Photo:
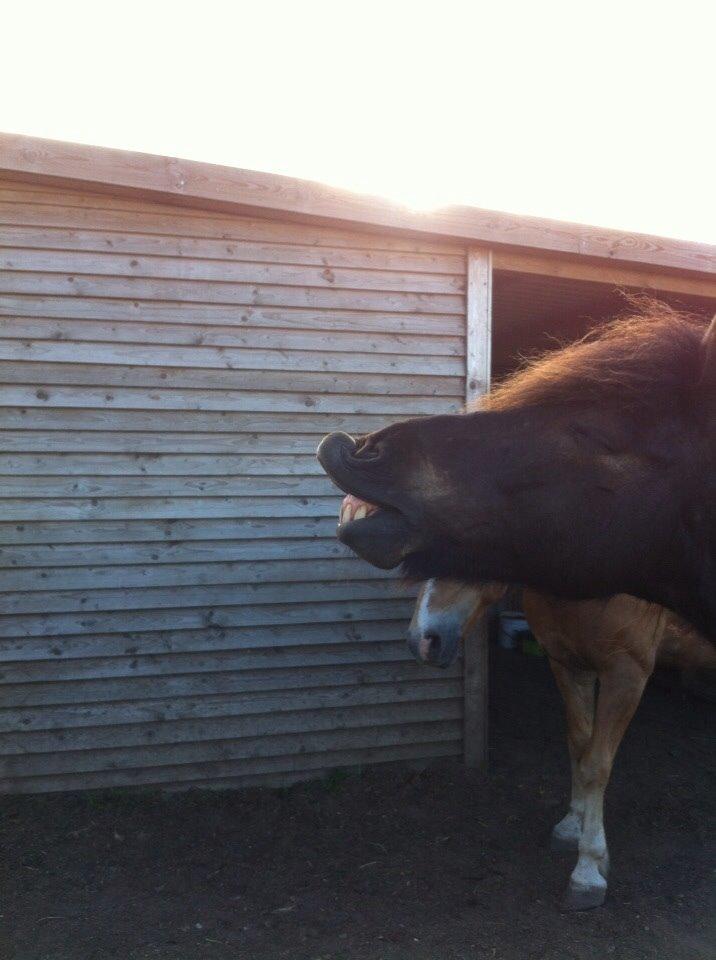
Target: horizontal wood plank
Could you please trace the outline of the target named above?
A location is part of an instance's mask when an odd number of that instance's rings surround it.
[[[154,520],[145,518],[133,520],[88,521],[78,524],[73,520],[65,521],[0,522],[0,544],[30,545],[35,544],[45,545],[119,543],[130,544],[147,541],[178,545],[186,541],[213,541],[226,539],[240,541],[293,538],[335,538],[336,517],[304,517],[234,518],[229,525],[222,519],[205,518],[167,519]]]
[[[401,250],[361,249],[344,246],[331,247],[326,244],[297,243],[215,239],[94,229],[66,229],[48,226],[19,226],[2,223],[2,204],[0,204],[0,247],[46,250],[148,255],[196,260],[211,259],[219,261],[318,266],[322,268],[352,268],[381,271],[415,272],[452,275],[464,278],[465,270],[464,257],[460,254],[406,252]],[[353,236],[353,242],[366,244],[366,238]]]
[[[130,323],[136,322],[199,325],[206,327],[220,326],[309,330],[342,330],[352,332],[464,336],[464,323],[461,316],[449,314],[407,314],[373,311],[327,309],[292,306],[287,307],[235,306],[210,303],[197,304],[186,302],[96,297],[65,296],[22,295],[3,293],[0,285],[0,316],[119,321]]]
[[[299,453],[313,456],[324,433],[246,434],[167,431],[158,432],[113,430],[110,422],[109,429],[84,430],[76,429],[77,423],[68,429],[56,428],[56,420],[48,425],[45,419],[45,428],[38,425],[38,429],[22,429],[0,430],[0,447],[7,452],[29,453],[33,451],[67,453],[95,451],[106,454],[118,453],[136,456],[161,456],[168,452],[190,455],[279,454]],[[17,413],[12,420],[17,423]],[[25,426],[31,421],[24,419]]]
[[[105,565],[114,566],[141,565],[162,566],[166,564],[211,564],[219,562],[242,563],[269,560],[325,560],[331,558],[350,558],[350,551],[333,536],[324,538],[252,540],[206,540],[136,543],[127,542],[102,546],[95,544],[88,550],[89,543],[70,545],[58,543],[10,546],[0,545],[0,567],[21,570],[30,567],[47,567],[70,568],[87,566],[89,559],[93,568]],[[0,585],[7,589],[8,582],[6,573],[0,575]],[[71,576],[70,571],[66,570],[64,575]]]
[[[197,369],[182,367],[139,367],[95,364],[0,361],[0,383],[101,386],[106,387],[145,387],[154,390],[166,388],[177,389],[235,390],[269,392],[285,392],[287,387],[304,393],[399,396],[459,398],[462,394],[463,380],[458,376],[403,375],[394,373],[389,376],[376,374],[346,373],[323,371],[290,371],[290,382],[285,371]]]
[[[12,734],[0,734],[0,765],[9,767],[10,773],[16,765],[10,758],[19,757],[24,771],[31,775],[34,768],[33,755],[82,751],[113,750],[167,746],[171,744],[202,744],[221,740],[259,738],[335,731],[360,730],[373,727],[377,732],[387,726],[460,720],[462,703],[456,698],[443,700],[398,704],[374,704],[369,707],[324,708],[317,711],[305,710],[268,715],[250,715],[246,717],[223,717],[217,720],[192,720],[146,725],[122,725],[76,730],[69,734],[48,732],[26,733],[21,748]]]
[[[302,413],[308,409],[327,414],[383,414],[394,417],[410,417],[422,415],[458,413],[463,405],[457,398],[366,396],[312,393],[228,391],[172,389],[151,390],[140,388],[98,388],[86,386],[67,387],[40,383],[31,385],[0,385],[0,407],[33,407],[109,409],[172,410],[202,411]]]
[[[28,732],[63,731],[79,731],[88,727],[95,730],[105,726],[137,724],[144,728],[148,724],[253,716],[263,714],[278,714],[285,711],[321,710],[339,707],[358,707],[382,704],[432,701],[460,698],[460,677],[453,676],[442,680],[403,682],[396,686],[390,683],[362,684],[355,687],[315,687],[274,692],[249,692],[238,695],[223,695],[100,703],[91,701],[81,704],[4,708],[0,714],[0,732],[11,734],[20,727]]]
[[[246,497],[253,498],[282,496],[291,497],[342,497],[328,477],[324,474],[315,476],[230,475],[226,476],[78,476],[46,476],[6,477],[0,483],[4,497],[20,498],[93,497],[160,497],[165,496]]]
[[[460,337],[378,334],[355,334],[342,331],[338,332],[216,327],[209,330],[200,325],[187,325],[128,323],[121,324],[93,321],[51,320],[42,318],[0,317],[0,337],[8,339],[109,343],[137,343],[145,345],[163,345],[242,348],[249,349],[355,352],[404,355],[408,354],[458,356],[464,355],[464,342]]]
[[[29,661],[3,665],[3,684],[48,683],[58,684],[67,681],[76,681],[159,676],[192,676],[196,674],[238,672],[245,670],[285,670],[345,665],[409,662],[411,656],[404,640],[394,639],[388,642],[326,644],[316,647],[304,642],[289,647],[228,650],[212,652],[157,654],[148,655],[136,654],[126,657],[55,658],[50,664],[45,661]]]
[[[434,294],[463,294],[465,289],[464,275],[456,275],[329,266],[296,265],[287,263],[264,263],[190,258],[186,256],[166,257],[58,250],[10,249],[0,246],[0,271],[13,271],[121,277],[159,278],[186,281],[218,281],[222,283],[256,284],[358,291],[361,295],[368,290]]]
[[[384,684],[393,687],[425,678],[425,668],[411,659],[397,661],[337,666],[322,666],[282,669],[267,669],[146,677],[118,677],[96,680],[81,680],[55,683],[7,684],[3,686],[3,699],[8,709],[79,704],[141,701],[150,698],[168,701],[184,697],[256,694],[262,692],[303,691],[329,687],[351,687],[366,684]],[[443,677],[458,676],[458,668],[450,668]],[[155,719],[162,720],[162,712],[156,712]],[[171,706],[168,702],[165,707],[171,712]]]
[[[327,558],[325,547],[322,556],[311,558],[292,557],[286,560],[286,555],[293,551],[285,548],[281,559],[200,562],[192,560],[183,563],[118,565],[109,567],[98,565],[64,568],[58,567],[40,568],[4,569],[0,575],[0,604],[5,591],[21,591],[27,593],[66,590],[126,589],[165,586],[196,586],[226,584],[246,584],[343,581],[351,579],[362,580],[386,580],[386,573],[365,563],[352,555]]]
[[[0,360],[25,361],[33,360],[63,363],[100,363],[107,364],[217,368],[227,370],[335,371],[352,373],[405,374],[424,374],[446,376],[460,376],[464,366],[462,358],[454,356],[401,356],[397,354],[364,354],[356,352],[334,352],[218,347],[189,347],[127,343],[71,343],[49,340],[28,341],[2,338],[0,342]]]
[[[130,589],[82,589],[42,592],[1,592],[3,615],[35,613],[86,612],[125,610],[139,610],[214,605],[229,606],[300,603],[356,599],[400,599],[406,596],[405,588],[395,579],[376,578],[364,564],[367,579],[328,582],[240,583],[207,584],[200,586],[186,585],[172,588],[158,587],[137,587]]]
[[[460,755],[461,741],[457,739],[434,743],[418,740],[414,743],[351,749],[323,750],[313,756],[302,752],[285,756],[245,760],[188,764],[158,768],[137,768],[130,770],[108,770],[92,773],[68,774],[56,776],[16,777],[0,779],[0,789],[8,793],[44,793],[82,789],[115,788],[144,789],[148,786],[173,790],[209,786],[234,789],[258,785],[278,785],[312,776],[311,772],[326,773],[339,767],[361,767],[369,764],[402,762]]]
[[[26,776],[127,769],[143,766],[157,767],[202,761],[220,761],[282,755],[295,752],[327,750],[339,746],[350,748],[411,742],[422,739],[433,741],[458,739],[460,735],[461,722],[453,719],[411,724],[298,734],[283,734],[225,741],[207,741],[195,744],[144,745],[141,749],[121,748],[92,751],[71,751],[46,754],[28,754],[20,758],[9,756],[4,758],[5,776],[11,777],[19,771]]]
[[[464,244],[447,240],[357,229],[345,229],[252,216],[238,216],[215,211],[210,212],[164,203],[129,199],[110,194],[81,190],[64,190],[55,186],[43,191],[39,185],[7,181],[0,174],[0,223],[108,230],[157,234],[175,237],[205,237],[233,241],[252,241],[375,250],[387,250],[459,255],[463,254]]]
[[[277,650],[287,647],[376,643],[404,639],[405,623],[401,621],[400,605],[388,608],[382,602],[378,605],[380,613],[385,619],[378,620],[371,616],[372,606],[368,604],[367,618],[342,623],[322,622],[303,625],[298,630],[295,624],[255,625],[247,628],[225,627],[211,627],[207,629],[150,631],[125,635],[113,633],[104,634],[96,633],[26,637],[0,640],[0,658],[8,668],[25,666],[34,661],[52,661],[44,664],[48,679],[55,676],[56,664],[65,660],[107,660],[175,654],[180,655],[255,649]]]
[[[307,475],[324,476],[323,471],[313,452],[305,454],[268,454],[264,455],[240,454],[217,454],[209,456],[200,454],[162,454],[156,455],[111,453],[107,454],[57,453],[34,454],[26,453],[0,453],[0,476],[41,476],[52,475],[68,477],[73,476],[197,476],[201,477],[234,475],[275,476]]]
[[[223,518],[228,522],[244,517],[258,518],[291,517],[337,517],[341,498],[341,496],[256,497],[206,496],[161,497],[67,498],[13,498],[0,499],[0,514],[6,521],[99,520],[119,520]]]
[[[464,297],[460,294],[395,292],[273,285],[252,283],[125,277],[64,273],[34,273],[6,270],[1,275],[0,292],[14,294],[39,294],[87,297],[115,297],[203,303],[343,309],[413,313],[462,314],[464,310]]]
[[[407,622],[412,614],[413,600],[392,597],[365,599],[357,595],[348,600],[337,599],[312,601],[307,597],[303,603],[276,603],[264,605],[234,606],[209,606],[162,608],[84,613],[49,613],[8,616],[0,615],[0,638],[23,638],[86,634],[118,633],[124,635],[167,630],[213,630],[238,627],[247,628],[278,625],[301,626],[318,623],[350,624],[367,620],[399,619]],[[210,602],[212,598],[206,595],[205,602]]]
[[[387,426],[401,417],[368,414],[360,415],[309,413],[250,413],[153,410],[110,410],[59,408],[43,408],[4,408],[2,419],[5,430],[26,430],[29,426],[37,430],[124,431],[156,433],[170,431],[186,434],[186,440],[189,445],[194,434],[206,432],[259,435],[270,433],[289,434],[310,434],[314,438],[338,429],[356,435]],[[172,448],[177,452],[183,449],[179,446]]]
[[[106,679],[161,676],[191,676],[195,674],[237,672],[244,670],[265,670],[274,668],[282,670],[354,665],[362,663],[390,663],[409,662],[411,656],[404,641],[394,638],[389,641],[351,642],[315,645],[303,642],[276,648],[263,648],[240,647],[236,649],[179,653],[137,654],[115,657],[53,658],[51,662],[31,660],[4,665],[3,682],[11,684],[44,683],[60,684],[69,681],[102,680]]]

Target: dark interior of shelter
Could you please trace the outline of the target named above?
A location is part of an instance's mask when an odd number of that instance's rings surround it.
[[[493,325],[492,374],[493,382],[501,380],[519,366],[523,359],[575,340],[600,324],[630,310],[627,295],[645,293],[631,288],[617,288],[612,284],[495,270],[493,282]],[[662,292],[653,295],[678,309],[688,311],[708,319],[716,312],[716,303],[709,298]]]

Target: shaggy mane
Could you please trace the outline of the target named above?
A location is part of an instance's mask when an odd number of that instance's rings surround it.
[[[707,325],[697,317],[674,309],[665,303],[644,297],[628,297],[631,312],[596,329],[574,343],[527,360],[524,366],[503,382],[496,385],[477,405],[479,409],[496,411],[528,406],[597,402],[611,399],[630,407],[659,407],[688,399],[699,374],[700,345]]]

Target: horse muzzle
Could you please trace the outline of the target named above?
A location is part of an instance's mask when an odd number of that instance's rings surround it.
[[[459,633],[441,633],[429,631],[423,634],[410,633],[407,641],[409,649],[417,661],[421,663],[443,669],[447,668],[453,664],[457,658],[460,638]]]

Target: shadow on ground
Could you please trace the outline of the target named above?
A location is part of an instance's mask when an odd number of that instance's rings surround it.
[[[714,917],[713,739],[708,736],[712,706],[674,689],[652,686],[622,747],[608,796],[607,825],[613,864],[608,904],[600,910],[578,915],[562,915],[557,907],[572,861],[547,852],[550,827],[562,814],[567,788],[567,766],[559,701],[544,660],[496,651],[493,658],[491,768],[488,778],[469,777],[457,763],[422,771],[375,770],[281,791],[182,794],[169,797],[107,794],[0,799],[0,956],[6,960],[452,960],[539,958],[543,960],[706,960],[716,954]]]

